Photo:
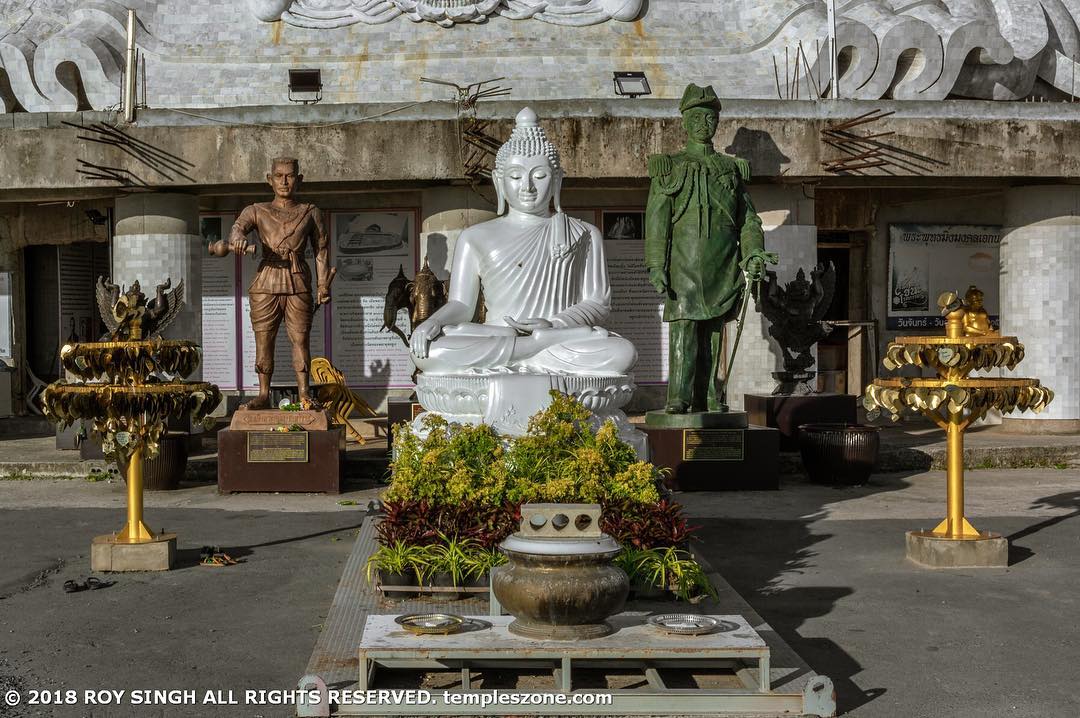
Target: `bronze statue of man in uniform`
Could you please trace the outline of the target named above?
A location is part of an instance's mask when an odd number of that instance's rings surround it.
[[[703,411],[726,412],[726,381],[718,388],[717,376],[722,356],[722,339],[726,323],[739,314],[747,283],[761,280],[767,262],[776,263],[776,255],[765,252],[760,220],[744,183],[750,175],[747,162],[715,152],[712,142],[718,123],[720,103],[712,87],[687,86],[679,106],[687,136],[686,148],[676,154],[649,156],[648,167],[651,183],[645,218],[645,262],[652,285],[666,298],[663,318],[669,327],[669,381],[665,410],[669,415]]]
[[[334,274],[329,265],[328,241],[319,209],[314,205],[298,202],[294,197],[303,179],[297,158],[275,158],[266,178],[276,194],[272,202],[256,203],[244,208],[233,225],[229,238],[212,244],[209,253],[222,258],[231,252],[240,255],[254,254],[257,246],[246,241],[246,235],[255,229],[262,247],[262,257],[255,277],[249,288],[250,315],[256,343],[256,368],[259,384],[259,395],[243,406],[249,409],[264,409],[270,406],[270,383],[274,368],[274,345],[280,324],[284,320],[292,348],[292,363],[296,374],[299,402],[305,409],[316,406],[310,394],[308,369],[310,361],[309,336],[315,309],[330,300],[330,286]],[[310,241],[313,249],[316,267],[316,294],[313,304],[311,271],[304,257],[305,246]]]

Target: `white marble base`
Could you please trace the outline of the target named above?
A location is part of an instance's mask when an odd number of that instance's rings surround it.
[[[589,376],[519,373],[504,373],[437,375],[422,373],[417,376],[416,392],[419,402],[427,411],[441,416],[451,423],[489,424],[498,432],[513,436],[525,435],[529,418],[550,405],[552,389],[574,397],[593,413],[596,426],[612,419],[619,428],[622,440],[632,445],[641,459],[647,459],[647,436],[631,425],[622,409],[632,397],[635,387],[632,375],[610,376]],[[412,425],[419,436],[424,435],[422,413]]]

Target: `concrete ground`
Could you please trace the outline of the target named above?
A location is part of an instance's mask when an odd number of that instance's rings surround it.
[[[926,716],[1074,716],[1075,656],[1080,655],[1077,588],[1080,584],[1080,471],[1068,468],[968,472],[968,516],[978,528],[1002,532],[1013,540],[1012,565],[1007,569],[932,572],[904,562],[903,531],[934,526],[945,507],[942,472],[876,475],[866,488],[832,489],[789,480],[780,492],[697,493],[680,496],[700,530],[703,554],[813,668],[835,680],[842,713],[860,718]],[[114,586],[65,595],[62,582],[88,576],[89,539],[121,524],[124,501],[123,482],[36,479],[0,482],[0,690],[189,689],[255,690],[292,688],[304,669],[366,505],[378,492],[372,487],[340,495],[217,495],[213,485],[190,486],[174,492],[146,494],[149,523],[180,533],[180,568],[169,573],[113,575]],[[152,716],[289,715],[284,707],[198,707],[140,710]],[[134,709],[79,707],[0,710],[0,715],[127,716]],[[197,566],[198,547],[215,543],[245,562],[227,569]]]

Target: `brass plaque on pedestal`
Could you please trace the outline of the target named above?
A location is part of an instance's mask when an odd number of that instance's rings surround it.
[[[252,463],[308,463],[308,433],[304,431],[280,432],[269,432],[249,431],[247,435],[247,462]]]
[[[744,440],[745,430],[739,429],[683,429],[682,455],[683,461],[744,461]]]
[[[278,427],[287,427],[295,424],[308,431],[313,430],[325,430],[329,428],[329,414],[324,410],[311,410],[289,411],[274,409],[260,410],[242,409],[234,412],[230,427],[234,430],[257,431],[265,431],[272,430]]]

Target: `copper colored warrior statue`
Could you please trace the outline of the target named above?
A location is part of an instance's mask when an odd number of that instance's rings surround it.
[[[250,314],[256,345],[256,368],[259,384],[259,395],[243,406],[249,409],[262,409],[270,406],[270,383],[274,368],[274,343],[283,319],[292,348],[292,363],[296,374],[299,402],[305,409],[316,406],[309,389],[309,336],[315,309],[330,300],[330,287],[335,273],[329,266],[328,241],[319,210],[314,205],[298,202],[294,197],[302,181],[298,160],[291,158],[275,158],[267,178],[275,193],[273,201],[246,206],[233,225],[229,238],[210,244],[210,253],[221,258],[231,252],[240,255],[253,255],[257,246],[245,239],[249,232],[256,229],[262,248],[262,257],[255,277],[249,288]],[[316,267],[316,295],[313,303],[311,270],[304,257],[305,244],[311,241]]]

